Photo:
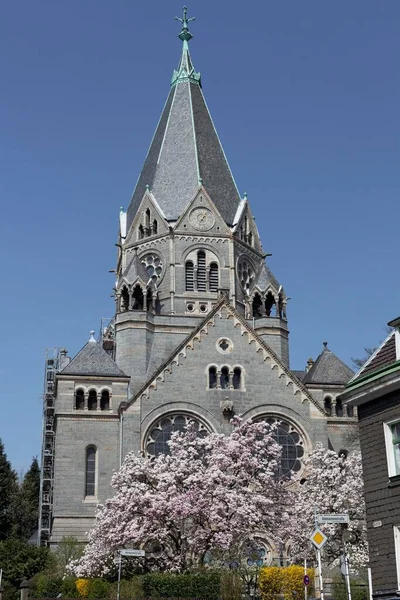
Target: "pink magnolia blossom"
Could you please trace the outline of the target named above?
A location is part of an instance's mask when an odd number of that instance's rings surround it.
[[[368,563],[368,547],[366,539],[365,505],[363,491],[363,478],[360,452],[350,453],[347,457],[326,449],[318,443],[305,462],[306,472],[302,476],[306,481],[292,492],[293,513],[290,520],[291,526],[290,544],[292,560],[300,562],[307,556],[315,556],[310,538],[315,527],[314,518],[314,509],[320,514],[332,513],[341,514],[349,514],[350,522],[347,527],[339,524],[331,525],[322,524],[318,527],[327,535],[328,539],[322,550],[322,560],[333,566],[338,564],[343,551],[342,535],[345,530],[346,545],[349,556],[350,568],[357,571]]]
[[[148,568],[181,571],[201,565],[211,556],[221,558],[240,554],[240,548],[262,532],[271,540],[276,540],[287,524],[287,517],[284,509],[286,488],[280,484],[275,475],[282,450],[273,438],[274,426],[263,422],[254,423],[234,418],[232,433],[228,436],[212,433],[204,438],[198,437],[195,424],[190,424],[183,433],[175,432],[170,440],[170,454],[150,458],[128,453],[122,466],[112,479],[115,495],[98,507],[95,524],[88,536],[88,541],[83,558],[70,564],[70,570],[78,576],[105,575],[115,570],[114,553],[121,548],[145,548]]]

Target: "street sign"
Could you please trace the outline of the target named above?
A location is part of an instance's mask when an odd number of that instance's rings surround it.
[[[145,556],[145,552],[144,550],[134,549],[122,549],[118,551],[121,556],[132,557],[143,557]]]
[[[335,524],[345,523],[349,523],[349,515],[347,514],[319,514],[321,515],[317,515],[317,519],[318,523]]]
[[[308,575],[304,575],[303,580],[304,585],[307,586],[310,584],[310,577]]]
[[[326,542],[328,538],[325,535],[321,530],[317,528],[313,533],[311,536],[311,540],[314,545],[318,550],[321,549]]]

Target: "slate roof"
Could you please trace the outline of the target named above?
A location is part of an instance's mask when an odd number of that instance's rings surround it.
[[[147,184],[168,221],[176,221],[198,190],[200,180],[227,224],[232,226],[240,200],[239,194],[203,95],[199,81],[195,81],[190,77],[176,80],[171,89],[135,188],[127,214],[127,227],[128,231],[142,200]],[[192,66],[189,52],[184,50],[179,68],[184,60]]]
[[[302,380],[304,384],[339,385],[346,385],[348,382],[355,373],[332,352],[325,346],[323,351],[318,357],[313,365]]]
[[[358,372],[354,380],[369,374],[391,364],[396,362],[396,352],[395,331],[392,331],[379,348],[375,351]]]
[[[147,284],[150,278],[143,263],[140,260],[136,253],[135,254],[122,275],[122,279],[124,279],[130,284],[135,282],[139,277],[143,282],[145,284]]]
[[[89,341],[77,354],[72,360],[60,373],[63,375],[79,375],[98,376],[121,377],[128,377],[117,365],[102,347],[95,341]]]
[[[304,381],[305,375],[306,375],[306,371],[302,370],[293,370],[291,371],[300,381]]]
[[[270,284],[277,290],[279,289],[280,285],[278,281],[264,262],[263,263],[260,272],[255,283],[259,288],[261,290],[266,290]]]

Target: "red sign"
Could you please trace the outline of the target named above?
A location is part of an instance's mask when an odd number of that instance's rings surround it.
[[[303,582],[305,586],[308,586],[310,583],[310,577],[308,575],[304,575]]]

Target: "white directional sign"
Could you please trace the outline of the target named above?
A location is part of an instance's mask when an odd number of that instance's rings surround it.
[[[349,515],[347,514],[319,514],[318,516],[317,514],[317,519],[318,523],[334,524],[341,523],[349,523]]]
[[[143,557],[145,556],[145,552],[144,550],[134,549],[122,549],[118,551],[121,556],[134,557]]]

